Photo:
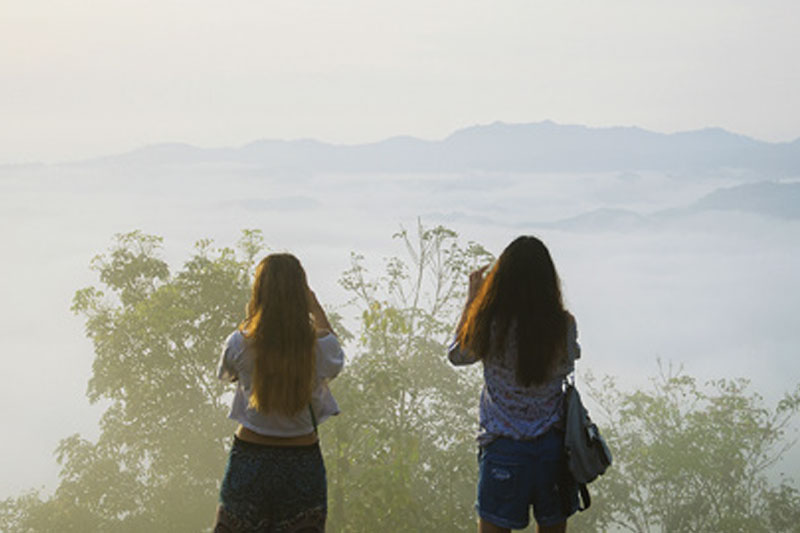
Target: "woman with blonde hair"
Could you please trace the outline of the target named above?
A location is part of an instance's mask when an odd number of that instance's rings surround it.
[[[478,532],[493,533],[526,528],[532,506],[539,533],[556,533],[565,531],[567,518],[578,509],[577,486],[567,472],[564,453],[562,380],[574,369],[574,362],[580,355],[575,320],[563,305],[559,279],[548,250],[538,238],[522,235],[509,244],[484,279],[485,267],[470,274],[468,298],[457,331],[457,336],[448,353],[451,363],[458,365],[482,362],[484,383],[479,404],[479,476],[476,508],[479,516]]]
[[[289,253],[269,254],[257,266],[245,320],[226,340],[219,365],[218,378],[237,383],[229,416],[238,423],[221,488],[215,528],[216,533],[268,532],[273,533],[324,532],[327,506],[327,490],[325,469],[318,442],[317,425],[340,411],[326,383],[339,373],[344,363],[344,354],[323,309],[308,286],[305,273],[298,259]]]

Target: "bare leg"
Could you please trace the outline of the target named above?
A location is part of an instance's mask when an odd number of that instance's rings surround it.
[[[566,520],[563,523],[551,526],[541,526],[537,525],[537,533],[566,533]]]
[[[510,529],[497,526],[479,517],[478,528],[478,533],[509,533]]]

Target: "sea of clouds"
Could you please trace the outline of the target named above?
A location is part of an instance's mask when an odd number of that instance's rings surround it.
[[[0,499],[30,488],[54,488],[58,469],[52,453],[60,439],[77,432],[91,438],[97,435],[97,421],[104,405],[90,405],[84,397],[94,355],[80,319],[68,311],[75,290],[97,282],[88,262],[110,245],[114,234],[138,229],[165,237],[163,256],[176,268],[188,257],[196,240],[209,237],[221,246],[233,245],[244,228],[260,228],[270,249],[292,251],[304,261],[311,282],[324,304],[348,315],[337,279],[349,264],[351,250],[366,255],[368,265],[379,268],[383,257],[404,254],[401,244],[391,236],[402,227],[413,232],[420,218],[425,225],[442,224],[497,254],[517,234],[535,234],[547,241],[562,277],[567,304],[577,317],[584,356],[578,372],[617,375],[624,387],[643,386],[658,370],[657,358],[679,365],[700,378],[748,377],[770,403],[800,382],[800,219],[733,210],[687,209],[707,194],[753,180],[731,172],[697,176],[653,172],[549,173],[468,172],[443,174],[280,172],[239,164],[195,163],[126,166],[102,163],[0,168],[0,251],[0,333],[4,342],[4,383],[0,390],[0,431],[7,436],[0,444]],[[796,449],[789,460],[800,465]]]

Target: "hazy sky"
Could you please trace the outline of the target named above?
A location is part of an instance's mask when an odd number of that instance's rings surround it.
[[[545,120],[593,125],[635,125],[666,132],[714,125],[766,140],[787,141],[800,137],[800,71],[795,66],[800,53],[798,0],[596,0],[433,1],[429,0],[339,0],[335,2],[240,0],[229,1],[127,0],[82,1],[0,0],[0,163],[65,160],[128,150],[152,142],[181,141],[204,146],[237,145],[258,138],[312,137],[342,143],[370,141],[401,133],[436,139],[462,126],[499,120],[517,122]]]

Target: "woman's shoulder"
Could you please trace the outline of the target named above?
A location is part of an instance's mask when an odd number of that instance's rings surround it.
[[[317,343],[321,345],[335,344],[339,344],[338,338],[332,331],[325,329],[321,330],[317,330],[315,335]]]
[[[581,348],[578,340],[578,332],[576,319],[570,311],[565,310],[565,313],[567,321],[567,354],[569,362],[573,362],[581,357]]]
[[[236,329],[225,339],[225,351],[229,358],[234,359],[238,358],[245,350],[247,345],[245,333],[238,329]]]
[[[568,339],[573,339],[577,338],[577,322],[575,317],[569,310],[565,310],[564,314],[566,321],[566,327],[567,335]]]
[[[338,338],[334,333],[330,332],[322,336],[317,336],[316,341],[316,345],[318,353],[326,357],[331,357],[338,358],[343,356],[343,350]]]
[[[572,313],[571,311],[565,309],[564,312],[568,325],[573,326],[575,326],[576,322],[576,318],[575,317]]]
[[[241,330],[237,328],[226,338],[225,342],[226,346],[239,346],[244,344],[245,340],[245,334]]]

